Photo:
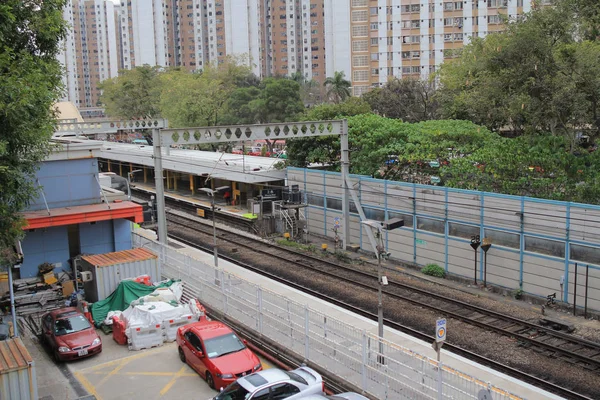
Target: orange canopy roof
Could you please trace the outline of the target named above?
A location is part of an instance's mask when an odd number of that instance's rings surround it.
[[[143,222],[143,210],[142,206],[128,201],[106,204],[106,203],[50,209],[50,211],[45,210],[31,211],[22,213],[28,224],[22,229],[35,229],[84,223],[118,219],[126,219],[138,223]]]

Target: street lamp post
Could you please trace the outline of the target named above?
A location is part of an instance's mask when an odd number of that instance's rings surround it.
[[[383,222],[372,220],[361,221],[361,223],[375,229],[376,231],[376,237],[379,243],[377,244],[376,253],[378,261],[378,304],[377,308],[378,312],[378,326],[379,348],[379,358],[380,363],[384,363],[383,352],[383,342],[382,340],[384,335],[383,312],[383,298],[382,287],[388,283],[387,278],[382,272],[382,258],[389,259],[390,253],[386,251],[383,240],[383,230],[392,230],[404,226],[404,221],[395,217],[394,219]]]
[[[127,184],[128,196],[128,200],[131,201],[131,177],[132,177],[134,173],[141,172],[143,171],[139,169],[135,170],[134,170],[127,173]]]
[[[215,268],[218,268],[218,255],[216,234],[215,211],[216,211],[215,204],[215,194],[219,193],[230,188],[227,186],[223,186],[213,190],[209,188],[199,188],[198,190],[203,192],[207,194],[211,199],[211,205],[213,228],[213,242],[214,264]]]

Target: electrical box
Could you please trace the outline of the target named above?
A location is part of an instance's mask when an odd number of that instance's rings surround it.
[[[382,224],[382,229],[387,230],[393,230],[404,226],[404,220],[400,218],[392,218],[392,219],[384,221]]]
[[[82,283],[83,282],[89,282],[93,280],[93,275],[91,271],[82,271],[81,273],[80,271]]]

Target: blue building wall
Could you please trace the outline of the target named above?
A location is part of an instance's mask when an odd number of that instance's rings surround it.
[[[96,223],[86,223],[80,224],[80,249],[82,254],[96,254],[107,253],[115,251],[113,228],[113,221],[101,221]]]
[[[25,238],[22,242],[22,246],[25,257],[20,273],[21,278],[26,278],[38,276],[38,266],[45,262],[57,264],[55,271],[66,270],[71,270],[68,262],[69,258],[68,230],[66,226],[61,226],[45,229],[40,229],[33,231],[27,232]]]
[[[101,203],[100,187],[96,177],[98,170],[96,157],[87,159],[49,161],[41,163],[40,168],[37,173],[36,176],[43,190],[49,209],[56,208]],[[31,203],[27,210],[41,210],[46,209],[43,196],[40,194]]]
[[[127,220],[119,219],[121,220],[113,220],[114,251],[128,250],[132,248],[131,227],[131,222]]]
[[[71,270],[69,262],[70,256],[68,232],[68,226],[63,226],[45,229],[39,229],[27,232],[22,244],[25,257],[21,270],[21,278],[35,277],[38,273],[38,266],[45,262],[57,265],[55,272],[63,270],[67,271]],[[99,254],[131,249],[131,224],[129,220],[118,219],[120,220],[102,221],[95,223],[84,223],[79,225],[80,254]]]

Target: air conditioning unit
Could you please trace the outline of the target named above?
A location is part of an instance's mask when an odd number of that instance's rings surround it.
[[[81,273],[80,271],[82,283],[83,282],[89,282],[93,280],[93,276],[91,271],[82,271]]]

